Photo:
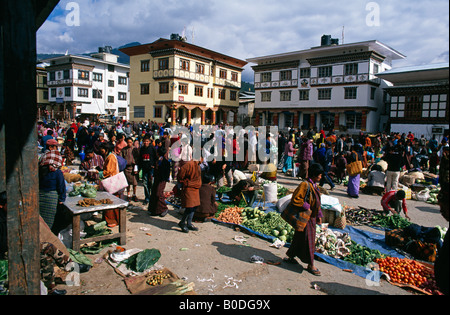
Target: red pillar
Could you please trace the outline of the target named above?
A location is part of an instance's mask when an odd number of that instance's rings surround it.
[[[310,118],[310,128],[316,127],[315,126],[315,113],[311,113]]]

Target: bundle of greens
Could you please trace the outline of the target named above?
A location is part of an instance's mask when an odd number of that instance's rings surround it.
[[[157,249],[146,249],[136,254],[135,254],[124,260],[120,264],[125,263],[127,268],[136,272],[143,272],[151,267],[160,259],[161,255],[160,251]]]
[[[69,197],[79,196],[80,195],[87,198],[96,198],[97,194],[97,190],[94,186],[86,183],[83,185],[74,186],[73,191],[72,190],[69,194]]]

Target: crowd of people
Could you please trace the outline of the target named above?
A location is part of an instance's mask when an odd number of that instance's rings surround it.
[[[210,220],[218,210],[216,195],[222,196],[217,189],[228,185],[231,202],[253,204],[257,195],[255,182],[243,173],[251,168],[252,163],[270,165],[274,161],[262,161],[257,152],[258,146],[264,145],[263,151],[267,154],[275,152],[277,156],[275,170],[259,174],[263,178],[274,180],[277,175],[277,167],[284,173],[302,180],[291,201],[292,208],[307,208],[311,215],[302,230],[296,233],[285,261],[295,263],[295,256],[308,264],[307,271],[320,276],[319,270],[314,266],[314,245],[311,240],[315,231],[315,224],[320,222],[320,188],[327,184],[330,190],[346,182],[348,197],[358,198],[360,193],[379,193],[382,197],[380,203],[384,210],[396,213],[403,212],[409,219],[403,190],[398,190],[400,171],[421,170],[440,175],[448,183],[448,133],[438,142],[434,135],[431,139],[417,138],[413,134],[383,133],[372,135],[362,132],[357,136],[331,131],[327,132],[313,128],[306,132],[294,129],[274,135],[268,132],[263,142],[258,141],[258,131],[233,133],[223,125],[215,126],[214,133],[203,135],[189,125],[184,126],[188,134],[175,132],[173,126],[151,122],[119,122],[113,125],[109,125],[86,121],[64,124],[57,121],[37,123],[39,158],[39,208],[41,216],[54,233],[58,232],[58,208],[66,199],[66,190],[61,167],[72,165],[76,157],[80,161],[79,170],[88,181],[98,184],[103,180],[124,171],[129,186],[115,195],[130,201],[140,202],[147,207],[149,214],[163,217],[168,213],[166,183],[175,183],[172,193],[181,199],[182,217],[178,225],[183,233],[199,229],[192,224],[196,220]],[[361,170],[350,174],[351,163],[367,170],[367,186],[360,190]],[[118,225],[118,213],[114,210],[109,210],[103,215],[109,227]],[[201,156],[195,157],[193,145],[199,136],[201,145]],[[207,147],[206,142],[218,139],[221,151],[216,153],[217,146]],[[144,199],[139,200],[135,192],[141,183],[144,189]],[[310,196],[308,202],[305,194],[307,185]],[[385,167],[380,167],[383,160]]]

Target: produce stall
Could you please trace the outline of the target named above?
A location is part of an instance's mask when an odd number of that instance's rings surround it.
[[[126,241],[126,210],[128,206],[128,202],[116,197],[113,195],[103,191],[98,191],[96,194],[96,198],[86,198],[80,195],[70,196],[67,197],[63,205],[67,208],[72,216],[72,227],[73,231],[72,242],[72,249],[76,251],[80,251],[80,245],[86,243],[119,238],[119,245],[125,245]],[[80,220],[81,215],[86,213],[101,212],[112,209],[118,209],[120,214],[119,217],[119,232],[107,235],[103,235],[90,238],[81,239],[80,234]]]

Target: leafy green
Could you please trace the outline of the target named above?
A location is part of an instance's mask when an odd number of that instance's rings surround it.
[[[160,259],[161,255],[160,251],[157,249],[146,249],[131,256],[127,259],[122,262],[126,264],[127,268],[137,272],[142,272],[150,268]]]

